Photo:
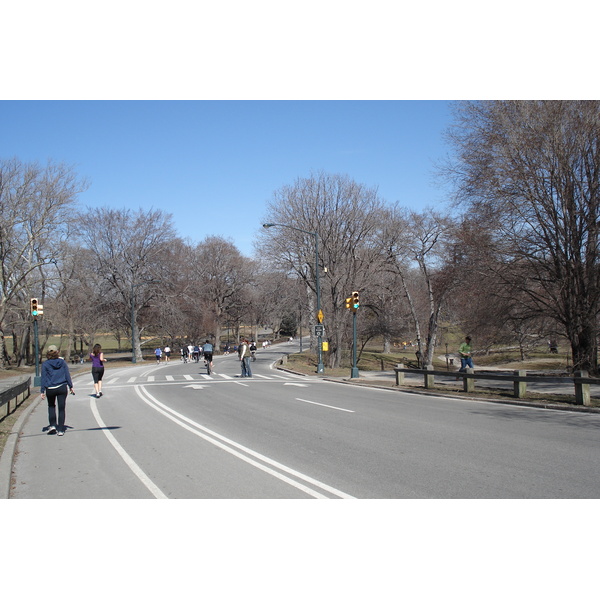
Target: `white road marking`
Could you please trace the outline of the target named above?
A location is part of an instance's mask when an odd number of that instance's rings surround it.
[[[137,379],[137,377],[130,377],[127,382],[130,383],[135,382]]]
[[[231,440],[203,426],[165,405],[152,396],[143,386],[135,386],[136,392],[144,402],[174,422],[203,439],[263,471],[316,498],[328,498],[319,492],[274,470],[266,465],[270,465],[305,482],[340,498],[353,499],[354,497],[344,492],[301,473]],[[256,461],[261,461],[267,464],[262,464]],[[244,456],[243,452],[250,456]]]
[[[190,375],[186,374],[185,376],[184,374],[184,378],[187,380],[192,380],[193,382],[193,377]]]
[[[212,377],[206,374],[201,374],[201,378],[202,376],[205,379],[210,380],[214,379]]]
[[[157,499],[167,499],[167,497],[153,482],[133,460],[118,442],[109,430],[103,421],[97,409],[95,398],[91,398],[91,409],[98,424],[110,442],[127,465],[138,478]]]
[[[299,398],[296,398],[296,400],[307,403],[309,403],[329,408],[333,409],[347,412],[354,413],[355,411],[324,404]]]
[[[155,376],[148,376],[147,380],[149,381],[147,382],[154,382],[155,380]]]
[[[308,387],[308,384],[299,383],[293,382],[287,382],[282,385],[287,386],[291,386],[304,387]]]
[[[174,377],[170,375],[166,375],[165,377],[167,381],[174,381]]]

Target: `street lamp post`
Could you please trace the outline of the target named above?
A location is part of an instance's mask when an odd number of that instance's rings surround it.
[[[317,303],[317,319],[320,323],[322,319],[320,285],[319,265],[318,242],[318,236],[317,232],[308,231],[291,225],[274,223],[266,223],[262,226],[268,228],[276,226],[289,228],[315,237],[315,275],[316,279],[315,283]],[[324,370],[322,348],[322,327],[317,330],[317,338],[318,360],[317,372],[323,374]]]
[[[142,285],[154,283],[161,283],[157,280],[146,280],[139,283],[131,285],[131,314],[132,336],[132,363],[137,363],[137,360],[135,352],[136,326],[135,312],[134,289]]]

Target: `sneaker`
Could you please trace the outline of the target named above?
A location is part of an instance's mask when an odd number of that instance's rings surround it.
[[[100,393],[96,393],[96,398],[100,398]]]
[[[47,428],[47,434],[50,435],[54,434],[57,432],[56,427],[52,425]]]
[[[101,391],[99,394],[99,396],[100,398],[103,394]]]
[[[65,432],[63,431],[65,430],[59,430],[57,433],[58,436],[63,436]]]

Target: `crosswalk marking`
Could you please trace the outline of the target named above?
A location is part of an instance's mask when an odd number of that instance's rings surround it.
[[[133,376],[128,378],[122,377],[114,377],[106,381],[106,385],[118,384],[119,382],[126,383],[142,382],[153,383],[168,382],[199,381],[199,378],[214,382],[220,380],[235,381],[241,376],[237,375],[235,376],[224,374],[218,374],[214,373],[210,375],[200,373],[196,375],[185,374],[179,375],[165,375],[164,379],[160,376],[150,375],[143,377]],[[292,379],[300,379],[307,381],[305,377],[300,376],[290,373],[285,375],[273,374],[266,375],[254,373],[253,380],[264,380],[271,381],[278,380],[289,381]]]

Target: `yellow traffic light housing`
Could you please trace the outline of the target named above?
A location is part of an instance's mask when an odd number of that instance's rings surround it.
[[[356,313],[360,306],[359,293],[358,291],[354,291],[353,293],[352,291],[352,300],[351,307],[353,312]]]
[[[352,308],[352,299],[353,298],[349,297],[345,299],[345,308],[349,310]]]

